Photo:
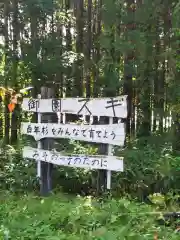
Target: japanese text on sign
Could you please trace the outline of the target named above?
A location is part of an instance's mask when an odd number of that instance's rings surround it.
[[[90,99],[80,98],[52,99],[29,99],[27,98],[23,99],[23,103],[22,106],[23,110],[28,111],[37,112],[55,112],[70,113],[80,115],[106,116],[113,117],[126,118],[127,116],[127,96],[121,96],[119,97],[112,98]]]
[[[64,156],[60,155],[60,153],[37,149],[25,147],[23,150],[23,157],[26,158],[34,159],[37,161],[43,161],[51,163],[58,165],[60,165],[72,167],[86,168],[93,169],[101,169],[115,171],[123,171],[123,162],[122,158],[118,158],[113,156],[86,156],[82,155],[76,156]]]
[[[33,136],[37,140],[39,140],[43,138],[65,138],[90,142],[105,143],[109,143],[109,144],[122,146],[124,144],[125,136],[125,132],[124,125],[123,123],[106,125],[87,125],[65,124],[67,125],[61,124],[55,124],[49,123],[45,124],[31,123],[22,123],[22,133],[25,134]]]

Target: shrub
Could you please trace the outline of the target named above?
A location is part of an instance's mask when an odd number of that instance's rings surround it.
[[[166,239],[173,240],[179,240],[179,234],[174,234],[172,229],[157,225],[155,220],[158,215],[154,211],[152,207],[134,202],[128,200],[124,198],[117,200],[113,199],[101,202],[90,197],[86,197],[86,198],[61,195],[52,196],[45,199],[38,198],[31,195],[18,198],[8,194],[2,198],[4,198],[0,206],[0,232],[2,239],[14,240],[19,239],[29,239],[33,240],[38,239],[49,240],[77,240],[82,239],[93,240],[107,239],[116,240],[121,239],[132,240],[152,240],[156,232],[158,236],[158,240],[162,240]]]
[[[180,157],[173,156],[171,148],[168,144],[165,143],[161,145],[156,143],[157,141],[156,137],[153,137],[154,141],[149,143],[144,146],[138,142],[129,147],[123,151],[119,151],[118,154],[124,157],[124,167],[125,171],[122,173],[118,173],[113,175],[113,187],[115,190],[114,192],[119,195],[120,194],[129,193],[133,196],[137,197],[141,200],[146,200],[148,195],[154,193],[154,192],[167,193],[172,190],[174,193],[178,193],[180,189],[179,187],[180,183]]]
[[[138,142],[129,147],[121,151],[118,149],[115,155],[124,156],[124,172],[117,173],[113,173],[112,181],[113,193],[117,196],[127,194],[136,197],[140,200],[148,200],[148,196],[154,192],[158,192],[164,194],[170,192],[177,193],[179,192],[180,178],[179,169],[180,171],[180,157],[173,156],[171,149],[167,144],[158,145],[150,143],[145,145],[145,146]],[[22,146],[18,146],[16,150],[10,146],[6,146],[3,150],[2,147],[0,155],[1,159],[0,166],[0,186],[4,189],[10,189],[13,191],[32,190],[37,188],[36,169],[35,161],[31,160],[27,161],[22,158],[21,150]],[[55,188],[58,184],[65,192],[80,193],[84,192],[87,194],[90,190],[97,176],[97,171],[90,171],[83,169],[78,169],[60,166],[54,168],[53,181]],[[78,142],[73,141],[64,145],[60,145],[64,151],[77,154],[96,154],[97,149],[88,145],[83,145]]]
[[[35,189],[37,185],[36,172],[35,163],[32,161],[25,161],[22,157],[21,149],[14,149],[11,145],[10,147],[9,145],[2,149],[1,147],[0,160],[0,187],[1,189],[5,189],[14,192],[22,192]]]

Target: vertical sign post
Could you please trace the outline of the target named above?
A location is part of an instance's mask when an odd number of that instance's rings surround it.
[[[111,189],[111,172],[109,169],[107,172],[107,188],[108,190]],[[108,146],[108,156],[112,156],[113,155],[112,152],[112,147],[113,147],[110,143]],[[110,117],[109,120],[109,124],[113,124],[113,117]]]
[[[106,175],[107,171],[105,170],[98,170],[97,183],[97,195],[103,194],[102,193],[105,191],[106,187],[107,173]],[[108,145],[103,143],[100,143],[98,151],[99,154],[103,155],[107,155],[108,149]],[[107,117],[104,116],[100,116],[98,123],[101,125],[102,124],[107,124]]]
[[[40,180],[41,182],[41,161],[38,161],[37,164],[37,176]],[[41,123],[41,114],[39,110],[38,113],[38,123]],[[37,144],[37,148],[40,149],[41,149],[41,140],[39,140]],[[38,94],[38,99],[40,103],[41,96],[42,95]]]
[[[52,189],[52,172],[53,164],[48,162],[42,162],[41,165],[41,180],[40,189],[41,195],[48,195],[48,194]],[[54,142],[52,138],[45,138],[41,140],[42,146],[41,144],[42,149],[49,150],[53,148],[53,144]],[[41,97],[45,99],[48,98],[52,98],[53,92],[54,91],[50,88],[46,87],[42,87],[41,90]],[[43,124],[44,123],[48,123],[52,122],[52,113],[43,113],[41,119]],[[44,159],[48,158],[47,157],[45,153]],[[43,129],[43,131],[46,131],[48,129]]]

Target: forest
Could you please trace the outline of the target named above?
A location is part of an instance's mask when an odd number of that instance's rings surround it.
[[[180,239],[177,232],[178,224],[178,218],[174,214],[169,223],[159,224],[158,220],[164,213],[177,212],[180,206],[180,65],[180,0],[31,0],[0,0],[0,7],[0,240],[31,239],[54,240],[63,239],[75,240],[80,239],[84,240],[117,239],[173,240]],[[51,88],[56,98],[80,97],[89,98],[114,97],[127,94],[128,114],[126,121],[126,139],[124,147],[115,149],[117,155],[124,158],[124,172],[112,174],[112,193],[96,194],[97,179],[100,173],[96,171],[85,172],[81,169],[65,168],[58,168],[54,173],[54,191],[47,199],[39,195],[38,180],[36,176],[36,164],[32,161],[25,161],[22,156],[22,149],[27,143],[35,145],[34,140],[21,136],[21,122],[30,118],[34,121],[38,117],[34,114],[30,116],[22,111],[21,105],[23,97],[32,97],[36,98],[41,91],[41,87]],[[97,150],[97,145],[81,143],[77,141],[58,140],[59,150],[67,150],[72,153],[79,154],[94,154]],[[73,116],[69,115],[70,120],[76,121]]]

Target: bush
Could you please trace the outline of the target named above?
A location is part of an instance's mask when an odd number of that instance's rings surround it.
[[[11,145],[10,147],[9,145],[2,149],[1,147],[0,158],[0,188],[8,190],[12,192],[22,192],[30,190],[35,190],[37,185],[36,172],[35,163],[32,161],[25,161],[22,157],[22,153],[20,148],[18,149],[14,149]]]
[[[166,239],[171,240],[179,240],[179,235],[174,233],[172,229],[157,225],[155,220],[158,216],[151,207],[144,204],[135,203],[123,198],[119,200],[112,199],[105,202],[100,202],[90,197],[85,198],[60,195],[52,196],[45,199],[38,198],[31,195],[18,198],[8,194],[9,195],[3,196],[1,192],[3,199],[0,208],[1,215],[0,216],[0,239],[6,239],[11,240],[22,239],[64,240],[77,240],[82,239],[93,240],[116,240],[120,239],[133,240],[152,240],[157,232],[158,240]]]
[[[144,146],[140,144],[136,143],[131,148],[129,147],[122,152],[119,152],[119,154],[124,156],[124,165],[125,172],[118,174],[114,174],[113,180],[114,186],[115,191],[119,194],[129,193],[133,196],[137,197],[141,200],[146,200],[148,195],[155,192],[159,192],[164,194],[170,192],[168,191],[173,191],[174,193],[178,193],[180,189],[179,187],[180,183],[180,157],[173,156],[171,149],[171,147],[166,144],[159,146],[155,144],[148,144]],[[156,142],[156,138],[154,136],[154,142]]]
[[[149,195],[155,192],[158,192],[164,194],[170,192],[176,194],[179,192],[180,178],[179,169],[180,171],[180,157],[173,156],[170,146],[165,143],[158,145],[156,143],[156,138],[155,136],[153,142],[150,142],[144,146],[143,144],[138,142],[127,148],[122,151],[118,150],[115,155],[124,156],[124,173],[113,173],[112,181],[113,193],[117,196],[128,194],[137,198],[142,201],[147,200]],[[27,161],[22,158],[21,150],[22,146],[18,146],[16,150],[10,146],[6,146],[3,150],[1,148],[0,177],[0,186],[4,189],[9,189],[13,191],[37,189],[36,169],[36,163],[32,160]],[[92,182],[95,181],[97,171],[90,171],[83,169],[78,169],[60,166],[54,168],[53,178],[54,188],[58,185],[66,192],[79,193],[85,192],[87,195],[92,186]],[[91,147],[87,145],[83,145],[78,142],[72,141],[74,142],[67,143],[65,151],[68,152],[78,154],[95,154],[97,150],[95,147]]]

